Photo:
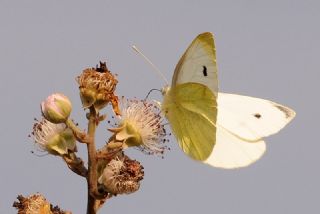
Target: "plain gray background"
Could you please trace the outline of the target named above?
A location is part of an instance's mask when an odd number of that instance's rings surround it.
[[[247,168],[232,171],[218,169],[192,161],[181,152],[172,136],[169,144],[171,151],[167,152],[164,159],[145,155],[137,151],[129,151],[130,156],[141,161],[145,168],[145,177],[139,191],[131,195],[112,198],[99,213],[187,213],[251,214],[264,213],[320,213],[319,164],[320,160],[319,125],[319,95],[320,3],[316,1],[255,1],[251,0],[233,1],[139,1],[9,1],[0,0],[0,83],[1,99],[0,200],[0,213],[17,213],[11,206],[18,194],[28,195],[37,192],[43,193],[50,202],[77,214],[86,212],[86,182],[68,169],[59,158],[51,156],[37,157],[29,152],[35,149],[32,142],[27,136],[31,132],[34,118],[40,116],[39,104],[48,95],[54,92],[62,92],[71,98],[74,106],[72,116],[84,129],[86,125],[85,115],[81,107],[75,78],[84,68],[95,66],[99,60],[106,60],[111,71],[118,74],[117,94],[121,96],[143,98],[150,89],[163,87],[164,83],[148,64],[130,48],[135,43],[164,73],[167,78],[171,80],[174,68],[180,57],[195,36],[204,31],[214,32],[216,41],[220,91],[249,95],[269,99],[291,107],[297,112],[297,117],[286,128],[276,135],[268,138],[267,152],[258,162]],[[98,147],[110,136],[106,131],[107,126],[105,122],[98,129]],[[85,146],[79,145],[80,154],[86,154]],[[158,93],[153,93],[151,98],[161,98]]]

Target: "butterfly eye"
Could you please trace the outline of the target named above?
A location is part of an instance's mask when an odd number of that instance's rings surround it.
[[[204,76],[208,76],[207,71],[207,67],[205,66],[203,66],[203,71],[202,71]]]

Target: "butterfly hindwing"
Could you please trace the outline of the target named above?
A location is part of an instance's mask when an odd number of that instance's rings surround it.
[[[242,139],[251,142],[257,141],[265,137],[276,133],[294,118],[295,112],[289,108],[273,102],[263,99],[240,95],[223,93],[218,93],[218,125],[223,127]]]
[[[179,143],[179,145],[184,152],[192,158],[198,160],[204,160],[208,158],[211,153],[216,140],[215,129],[215,125],[217,116],[216,99],[212,92],[206,87],[200,84],[194,83],[184,83],[186,84],[181,84],[171,89],[165,97],[162,106],[162,110],[165,114],[169,122],[173,132]]]
[[[217,101],[218,107],[218,113],[216,127],[216,143],[213,151],[207,160],[203,161],[206,163],[213,166],[223,168],[237,168],[246,166],[252,164],[264,154],[266,147],[263,137],[268,136],[277,132],[293,119],[295,112],[289,108],[273,102],[263,99],[239,95],[234,94],[218,93],[218,97]]]
[[[217,126],[216,133],[216,143],[212,152],[208,158],[203,162],[215,167],[230,169],[248,166],[256,161],[265,153],[266,147],[264,140],[259,140],[253,143],[250,143],[242,139],[237,137],[233,134],[227,130],[221,127]]]

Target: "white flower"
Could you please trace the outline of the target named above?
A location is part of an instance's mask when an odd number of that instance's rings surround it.
[[[135,146],[145,152],[149,154],[162,154],[167,147],[164,146],[166,133],[164,126],[162,123],[163,121],[160,110],[157,105],[153,102],[142,101],[138,100],[125,100],[123,99],[121,103],[121,114],[119,125],[117,128],[108,129],[115,133],[115,137],[116,141],[123,142],[124,148],[129,147]]]
[[[55,124],[50,122],[43,117],[42,120],[38,121],[34,124],[32,133],[34,140],[35,144],[37,145],[40,150],[45,151],[51,154],[56,155],[60,155],[67,154],[69,150],[73,152],[76,148],[76,144],[75,138],[71,130],[67,128],[65,124],[61,123],[59,124]]]

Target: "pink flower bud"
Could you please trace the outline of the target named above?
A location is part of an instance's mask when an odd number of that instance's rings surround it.
[[[41,110],[44,117],[49,121],[53,123],[61,123],[65,122],[68,118],[70,114],[72,109],[72,105],[70,101],[66,96],[62,94],[57,93],[49,96],[46,100],[41,103]]]

